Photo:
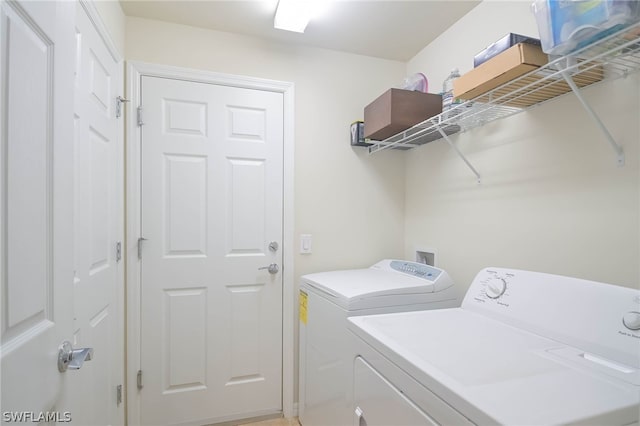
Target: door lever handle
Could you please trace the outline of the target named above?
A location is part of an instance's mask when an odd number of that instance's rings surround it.
[[[270,265],[258,268],[258,270],[268,270],[269,273],[273,275],[274,274],[278,273],[279,269],[278,265],[275,263],[270,264]]]
[[[74,369],[80,369],[85,361],[90,361],[93,357],[93,348],[82,348],[78,349],[73,349],[72,354],[71,360],[67,368]]]
[[[82,348],[74,349],[69,341],[65,341],[59,346],[58,359],[58,369],[60,372],[64,372],[68,369],[80,369],[85,361],[90,361],[93,357],[93,348]]]

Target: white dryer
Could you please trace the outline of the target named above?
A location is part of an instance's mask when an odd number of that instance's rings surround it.
[[[352,425],[381,425],[480,424],[531,425],[568,424],[593,425],[638,425],[640,409],[640,291],[632,289],[573,278],[501,268],[486,268],[477,275],[467,293],[460,308],[356,317],[347,319],[357,347],[354,371],[354,409]]]
[[[335,271],[310,274],[302,277],[300,289],[300,336],[299,401],[299,418],[303,426],[342,426],[352,424],[352,387],[354,346],[346,322],[348,316],[454,307],[458,305],[452,280],[445,271],[428,265],[398,260],[383,260],[369,268],[363,269]]]

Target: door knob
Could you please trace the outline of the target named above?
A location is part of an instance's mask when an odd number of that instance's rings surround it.
[[[58,359],[58,369],[60,372],[64,372],[68,369],[80,369],[85,361],[90,361],[93,356],[93,348],[84,348],[74,349],[69,341],[65,341],[59,346]]]
[[[274,274],[278,273],[279,269],[278,265],[275,263],[270,264],[270,265],[258,268],[258,270],[263,270],[267,269],[270,274]]]

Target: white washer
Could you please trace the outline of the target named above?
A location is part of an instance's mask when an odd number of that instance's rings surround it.
[[[395,260],[384,260],[366,269],[336,271],[310,274],[302,277],[300,291],[300,359],[299,382],[299,417],[303,426],[340,426],[352,424],[352,413],[353,341],[346,327],[347,316],[426,309],[446,308],[458,305],[452,280],[444,270],[422,264]]]
[[[591,281],[531,272],[487,267],[476,276],[460,308],[348,318],[349,328],[354,334],[357,350],[354,371],[354,405],[353,424],[381,425],[462,424],[548,425],[557,424],[638,425],[640,406],[640,291]]]

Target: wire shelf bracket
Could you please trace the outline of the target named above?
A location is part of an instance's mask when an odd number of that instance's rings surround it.
[[[625,157],[623,148],[619,145],[609,131],[595,111],[591,107],[582,94],[580,90],[569,73],[566,71],[562,71],[561,74],[585,110],[603,134],[615,153],[618,167],[624,166],[625,162]]]
[[[478,185],[481,183],[481,177],[477,170],[473,166],[462,153],[453,143],[450,139],[449,136],[445,133],[441,127],[438,127],[437,129],[441,136],[449,145],[465,163],[474,174],[475,174]]]

